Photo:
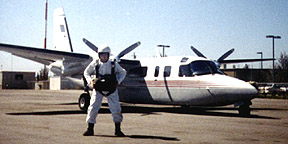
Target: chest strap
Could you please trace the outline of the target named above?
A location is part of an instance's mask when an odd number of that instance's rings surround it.
[[[111,75],[115,75],[115,61],[111,61]],[[96,78],[100,78],[99,69],[99,68],[100,67],[98,63],[95,68],[96,76]]]

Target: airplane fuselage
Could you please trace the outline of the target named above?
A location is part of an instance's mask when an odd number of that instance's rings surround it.
[[[126,79],[124,80],[119,88],[119,97],[121,102],[136,103],[163,104],[183,105],[198,106],[206,106],[208,105],[215,106],[233,104],[241,101],[250,100],[257,95],[257,91],[253,86],[248,83],[238,79],[227,76],[221,73],[218,67],[213,68],[217,68],[217,72],[213,73],[197,74],[197,73],[186,75],[181,74],[181,68],[188,66],[196,62],[203,62],[204,66],[208,62],[212,62],[209,60],[200,58],[188,57],[177,57],[173,58],[171,57],[167,58],[153,58],[140,60],[142,67],[129,70]],[[201,70],[201,68],[197,71]]]

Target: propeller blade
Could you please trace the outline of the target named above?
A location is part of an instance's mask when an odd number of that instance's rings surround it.
[[[222,61],[226,58],[231,54],[234,52],[234,48],[228,51],[219,58],[218,58],[217,62],[221,63],[221,61]]]
[[[141,44],[141,42],[136,42],[136,43],[130,46],[121,52],[120,52],[116,58],[118,60],[125,55],[133,50]]]
[[[206,58],[202,53],[198,51],[195,47],[191,46],[191,48],[196,55],[200,57]]]
[[[83,42],[89,47],[97,53],[98,53],[98,47],[97,47],[89,41],[87,39],[83,38]]]

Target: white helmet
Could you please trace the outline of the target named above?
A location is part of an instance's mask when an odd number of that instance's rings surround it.
[[[110,47],[106,45],[102,45],[102,47],[101,45],[98,51],[98,53],[109,53],[110,56],[111,51]]]

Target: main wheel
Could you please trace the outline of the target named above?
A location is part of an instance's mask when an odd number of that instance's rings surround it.
[[[78,105],[81,110],[86,112],[90,104],[90,95],[86,93],[82,93],[79,98],[78,103]]]

